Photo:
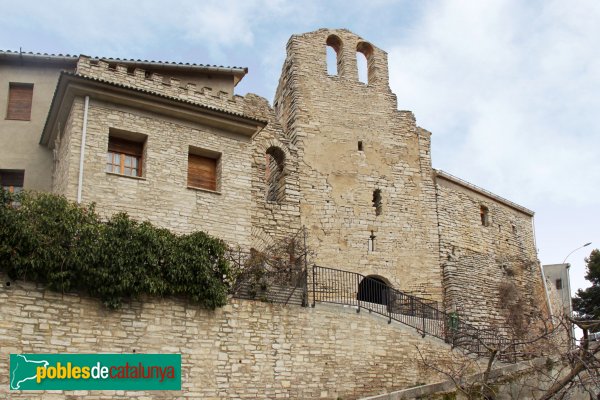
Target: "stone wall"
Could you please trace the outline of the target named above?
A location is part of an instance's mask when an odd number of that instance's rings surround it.
[[[539,400],[555,382],[566,375],[570,369],[569,365],[556,357],[541,357],[535,359],[505,366],[493,370],[490,375],[490,386],[496,398],[506,400]],[[417,400],[421,399],[436,400],[470,400],[466,394],[457,389],[455,381],[445,381],[406,389],[385,394],[367,397],[360,400]],[[589,400],[590,394],[581,386],[575,385],[568,388],[566,397],[570,400]],[[478,388],[472,384],[483,381],[483,373],[463,377],[468,383],[464,386]],[[554,397],[560,398],[560,394]]]
[[[290,38],[273,109],[264,98],[254,95],[227,97],[188,84],[184,89],[180,79],[89,58],[83,56],[78,59],[77,74],[270,122],[254,138],[234,138],[221,130],[93,100],[89,118],[89,150],[85,160],[84,201],[95,201],[102,212],[126,211],[138,219],[148,220],[179,232],[201,229],[243,247],[263,248],[276,239],[292,235],[306,225],[312,262],[328,267],[377,276],[399,289],[441,302],[448,301],[448,308],[460,306],[482,314],[472,320],[487,319],[488,309],[476,306],[480,300],[489,303],[477,289],[498,292],[498,284],[478,283],[469,304],[458,300],[470,280],[482,277],[489,283],[488,270],[481,265],[536,261],[530,217],[515,213],[500,217],[504,206],[492,198],[473,200],[471,194],[436,188],[430,155],[431,133],[417,126],[413,113],[397,110],[396,96],[389,89],[386,53],[346,30],[320,30]],[[114,128],[147,136],[144,179],[127,178],[104,173],[107,133]],[[223,173],[221,194],[188,189],[185,184],[187,148],[191,145],[221,153]],[[80,135],[81,103],[76,101],[59,150],[59,162],[55,176],[55,190],[75,197]],[[275,147],[284,157],[280,194],[277,202],[267,199],[267,153]],[[338,52],[338,75],[327,74],[325,51],[328,41]],[[494,217],[489,227],[477,227],[478,214],[470,209],[486,203]],[[367,55],[369,83],[358,82],[356,51]],[[462,248],[459,273],[453,273],[447,254]],[[537,279],[520,274],[509,283],[525,287]],[[481,277],[469,272],[477,264]],[[382,199],[375,205],[375,192]],[[524,301],[534,301],[529,294]]]
[[[182,81],[183,76],[174,77],[136,67],[132,72],[126,65],[116,63],[112,64],[102,60],[93,60],[85,56],[80,56],[77,65],[76,73],[83,76],[89,77],[135,89],[189,101],[195,103],[227,110],[231,112],[243,113],[245,99],[241,96],[232,96],[233,90],[233,77],[230,78],[231,82],[230,87],[217,90],[207,86],[199,87],[194,83]],[[207,75],[200,72],[188,74],[187,80],[199,79]],[[224,85],[216,84],[217,89]]]
[[[253,232],[252,239],[252,247],[261,250],[268,246],[278,239],[290,238],[298,232],[301,226],[299,203],[299,169],[297,151],[275,123],[271,123],[258,135],[253,144],[252,185],[253,206],[252,217]],[[283,178],[281,184],[282,197],[276,201],[267,200],[267,152],[274,148],[281,149],[284,155]]]
[[[79,158],[81,143],[83,120],[83,110],[84,104],[83,99],[79,98],[73,101],[72,110],[67,119],[64,130],[57,138],[53,146],[54,162],[52,174],[52,193],[65,195],[72,199],[76,199],[77,193],[77,182],[79,170]]]
[[[532,213],[522,208],[489,196],[464,182],[438,174],[437,188],[440,242],[440,257],[442,261],[446,309],[455,310],[467,320],[480,326],[505,327],[517,327],[522,330],[527,329],[529,323],[546,311],[546,301],[540,269],[535,247],[532,220]],[[489,211],[487,224],[482,223],[480,212],[483,205]]]
[[[226,131],[122,106],[118,106],[92,98],[89,105],[82,197],[84,203],[95,202],[100,213],[107,216],[123,210],[139,221],[146,220],[179,233],[203,230],[232,244],[238,244],[246,247],[250,246],[252,201],[251,194],[251,147],[250,138],[230,134]],[[77,190],[83,108],[83,100],[73,102],[70,118],[58,150],[65,158],[59,161],[55,191],[75,201]],[[143,177],[127,177],[106,172],[106,157],[110,131],[145,136],[143,171]],[[190,146],[207,150],[220,154],[218,191],[213,191],[191,188],[187,187],[187,165]],[[68,178],[64,178],[64,169],[68,169]]]
[[[220,309],[210,311],[173,299],[135,301],[124,305],[121,311],[107,311],[98,301],[74,294],[60,294],[29,283],[13,282],[7,288],[5,275],[0,275],[0,339],[1,343],[0,370],[8,371],[9,353],[99,353],[182,353],[182,392],[69,392],[69,398],[103,399],[120,398],[200,398],[205,399],[228,398],[305,398],[350,399],[441,379],[419,365],[417,347],[428,357],[442,361],[450,357],[451,349],[439,340],[421,337],[415,330],[396,324],[388,325],[386,319],[350,308],[317,304],[316,308],[288,307],[249,301],[234,301]],[[8,373],[0,376],[0,397],[9,395],[11,399],[63,399],[63,393],[8,392]]]
[[[429,151],[429,134],[417,128],[413,113],[397,110],[396,97],[388,87],[387,54],[347,30],[324,30],[293,36],[288,43],[287,54],[274,104],[275,112],[285,137],[297,148],[301,223],[308,228],[311,249],[316,252],[313,261],[327,267],[353,271],[366,275],[377,275],[390,282],[392,286],[440,301],[442,296],[435,204],[435,196]],[[333,76],[326,74],[326,42],[331,36],[342,42],[338,49],[338,74]],[[356,66],[356,48],[369,48],[369,84],[358,82]],[[374,204],[374,193],[377,189],[381,195],[380,211]],[[369,248],[370,236],[375,236],[373,250]]]
[[[120,86],[120,102],[92,96],[89,107],[82,193],[84,203],[95,202],[102,216],[124,211],[137,220],[145,220],[179,233],[203,230],[245,250],[252,247],[259,249],[307,227],[310,263],[380,277],[395,288],[443,303],[447,311],[457,310],[464,320],[486,327],[525,329],[545,307],[545,296],[535,248],[531,211],[432,170],[431,133],[417,126],[413,113],[397,110],[396,96],[389,88],[387,54],[349,31],[324,29],[290,38],[287,53],[272,109],[264,98],[254,95],[234,96],[225,77],[212,88],[197,84],[209,80],[204,76],[170,76],[80,56],[76,74]],[[95,301],[73,295],[58,295],[33,286],[19,284],[0,289],[0,340],[3,352],[82,351],[170,351],[184,354],[184,393],[161,396],[260,398],[350,397],[409,386],[434,379],[416,365],[415,344],[443,358],[450,350],[437,340],[422,339],[411,331],[349,308],[319,306],[307,309],[237,301],[214,313],[174,300],[133,303],[118,312],[107,312]],[[84,106],[83,97],[75,97],[54,150],[53,191],[76,200]],[[175,112],[153,112],[129,105],[123,87],[131,93],[146,93],[145,101],[167,97],[213,110],[224,118],[246,116],[269,124],[252,138],[183,118]],[[105,173],[108,139],[111,132],[145,138],[142,178]],[[220,154],[220,179],[218,191],[187,188],[187,159],[190,146]],[[268,154],[274,150],[283,156],[277,199],[267,199]],[[327,75],[326,43],[337,49],[337,75]],[[368,83],[358,81],[356,50],[367,56]],[[103,393],[96,398],[132,397],[127,393]],[[488,223],[481,225],[480,206],[488,208]]]

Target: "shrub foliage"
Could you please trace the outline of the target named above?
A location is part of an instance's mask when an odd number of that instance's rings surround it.
[[[114,214],[106,223],[102,221],[93,206],[80,206],[61,196],[45,193],[36,194],[24,192],[14,196],[0,188],[0,270],[6,272],[11,279],[23,279],[47,284],[51,289],[64,292],[75,291],[83,292],[98,298],[109,308],[119,308],[123,300],[145,295],[164,296],[181,296],[210,309],[225,305],[227,300],[227,282],[230,278],[230,268],[226,256],[227,247],[224,242],[203,232],[197,232],[186,235],[176,235],[165,229],[157,228],[147,222],[136,222],[123,213]]]

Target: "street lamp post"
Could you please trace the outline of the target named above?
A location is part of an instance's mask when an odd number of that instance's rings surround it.
[[[566,264],[567,276],[567,287],[569,298],[570,299],[569,304],[571,305],[572,299],[571,301],[572,296],[570,284],[570,264]],[[568,254],[563,261],[562,264],[565,264],[570,255],[579,250],[590,245],[592,243],[590,242],[589,242],[575,249]],[[570,306],[569,309],[569,316],[572,316],[572,306]]]
[[[575,249],[568,254],[563,261],[562,264],[564,264],[570,255],[574,253],[576,251],[590,245],[591,243],[590,241],[582,246]]]
[[[570,284],[570,264],[566,264],[567,278],[567,287],[569,298],[569,317],[573,317],[572,300],[572,296]],[[570,255],[579,250],[590,245],[592,243],[589,242],[575,249],[568,254],[563,261],[562,264],[565,264]],[[575,326],[571,324],[571,332],[573,340],[572,346],[576,344],[575,330]]]

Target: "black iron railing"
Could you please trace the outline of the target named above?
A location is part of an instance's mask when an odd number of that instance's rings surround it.
[[[285,242],[285,257],[281,257],[281,249],[263,252],[262,258],[253,258],[251,253],[233,252],[230,261],[240,269],[241,273],[231,289],[233,296],[237,298],[306,306],[320,302],[332,303],[355,306],[358,313],[363,309],[386,317],[389,323],[395,321],[414,328],[423,336],[428,335],[438,338],[452,345],[479,356],[489,356],[491,348],[499,350],[497,358],[503,361],[513,362],[522,355],[518,351],[520,346],[500,335],[497,330],[485,330],[462,321],[456,313],[448,313],[439,309],[437,302],[419,297],[393,288],[380,280],[353,272],[317,266],[309,268],[307,264],[306,229],[301,229],[292,239]]]
[[[357,307],[357,313],[363,309],[387,317],[389,323],[396,321],[414,328],[423,336],[428,335],[441,339],[453,346],[481,356],[486,356],[490,354],[489,348],[501,349],[498,358],[504,361],[514,362],[517,357],[516,346],[511,344],[509,339],[499,336],[496,331],[483,330],[464,322],[454,313],[447,313],[438,309],[437,302],[410,295],[390,287],[383,282],[357,273],[318,266],[314,265],[308,286],[312,293],[312,306],[317,302],[322,302],[349,305]]]
[[[230,251],[228,258],[233,267],[238,271],[237,278],[230,288],[230,292],[235,298],[251,300],[256,300],[273,303],[308,306],[307,274],[308,266],[307,262],[306,229],[302,228],[293,235],[281,241],[274,241],[270,246],[266,246],[262,251],[244,252],[238,249]]]

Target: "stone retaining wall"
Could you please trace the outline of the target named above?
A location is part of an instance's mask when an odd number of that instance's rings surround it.
[[[450,355],[449,347],[439,340],[421,337],[412,329],[396,324],[388,325],[385,319],[347,307],[316,304],[315,308],[273,305],[259,302],[235,300],[221,309],[208,311],[184,302],[172,299],[137,301],[127,304],[119,311],[108,311],[97,301],[80,295],[56,293],[30,283],[13,282],[7,287],[8,278],[2,274],[0,293],[0,370],[7,372],[9,353],[105,353],[182,353],[182,392],[69,392],[69,398],[103,399],[120,398],[200,398],[205,399],[228,398],[307,398],[350,399],[408,387],[418,383],[441,380],[419,366],[417,345],[426,357],[435,357],[442,360]],[[0,374],[0,398],[8,395],[12,399],[64,399],[64,393],[8,392],[8,374]]]

